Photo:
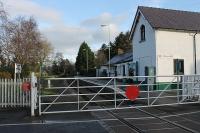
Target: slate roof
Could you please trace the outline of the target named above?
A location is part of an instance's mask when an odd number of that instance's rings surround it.
[[[183,11],[177,10],[165,9],[148,7],[140,6],[138,8],[142,13],[147,20],[153,28],[173,29],[178,30],[195,31],[200,31],[200,13],[196,12]]]
[[[131,51],[126,53],[118,55],[117,55],[112,58],[111,58],[110,62],[111,65],[116,64],[118,64],[131,61],[133,60],[133,52]],[[108,61],[105,65],[108,65],[109,63]]]

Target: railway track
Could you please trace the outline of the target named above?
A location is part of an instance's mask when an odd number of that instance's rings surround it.
[[[140,108],[137,108],[135,107],[133,108],[155,119],[160,120],[173,126],[176,128],[178,128],[186,132],[195,133],[199,133],[199,131],[194,130],[187,127],[179,124],[177,123],[166,119],[158,116],[152,113],[146,111]],[[117,114],[110,110],[106,110],[106,112],[107,112],[119,121],[124,124],[128,127],[133,131],[137,133],[143,133],[148,132],[143,130],[145,129],[142,129],[136,125],[135,125],[119,115],[120,114]],[[83,92],[79,91],[79,93],[90,93],[92,91],[93,93],[93,90],[89,89],[87,91],[89,92]],[[99,107],[104,109],[105,107],[102,105],[97,104],[99,103],[93,103],[97,105],[95,106],[99,106]],[[88,100],[90,100],[90,98],[86,96],[84,96],[83,99]],[[97,96],[101,99],[102,97],[103,96]],[[86,81],[82,81],[85,82],[87,85]],[[104,97],[103,97],[104,100],[106,98]]]
[[[109,98],[114,97],[113,90],[110,88],[105,87],[104,92],[100,92],[102,93],[106,93],[110,95],[96,95],[96,99],[100,101],[107,100],[108,100],[108,102],[104,103],[98,102],[94,102],[96,101],[95,99],[91,100],[93,96],[92,95],[97,93],[101,88],[97,88],[91,87],[92,88],[79,89],[78,93],[78,89],[74,89],[72,88],[77,86],[74,84],[68,93],[76,95],[79,94],[80,101],[89,101],[89,105],[85,106],[87,104],[81,104],[77,106],[80,107],[80,110],[77,110],[76,105],[71,107],[75,107],[74,110],[76,107],[77,112],[79,111],[86,111],[93,110],[97,108],[98,108],[103,112],[99,112],[103,115],[104,111],[112,117],[111,119],[104,119],[96,117],[99,121],[106,122],[113,121],[117,121],[125,126],[126,129],[127,127],[129,131],[137,133],[151,132],[155,130],[157,131],[161,131],[168,130],[173,130],[173,132],[178,133],[183,133],[187,132],[194,133],[198,133],[199,131],[198,129],[194,130],[192,126],[190,129],[187,125],[183,124],[183,125],[178,123],[178,121],[174,120],[168,120],[168,117],[164,116],[160,116],[153,111],[153,112],[146,111],[146,108],[141,108],[133,107],[132,109],[128,109],[124,111],[118,110],[107,110],[108,107],[114,105],[114,101],[110,100],[109,102]],[[68,111],[64,110],[66,111],[59,111],[65,108],[69,110],[68,112],[70,112],[69,108],[68,107],[70,106],[66,106],[67,101],[71,99],[69,98],[64,96],[57,99],[58,103],[54,105],[48,113],[64,113]],[[90,86],[92,82],[88,82],[84,80],[80,80],[79,82],[81,86]],[[128,110],[137,114],[132,114],[125,116],[122,111],[127,112],[128,112]],[[70,84],[66,82],[68,81],[64,81],[62,85],[59,81],[59,86],[67,86]],[[147,117],[151,119],[156,122],[145,123]],[[117,94],[117,99],[123,99],[124,97],[123,95]],[[52,97],[50,97],[46,99],[51,101],[56,100]],[[133,119],[137,117],[142,121],[138,123],[137,119]],[[135,112],[133,112],[137,110],[139,113],[140,111],[139,115]],[[62,91],[62,89],[57,93],[61,93],[64,89]],[[97,86],[99,85],[92,84],[92,86]],[[130,104],[131,107],[135,104]],[[169,116],[169,112],[164,112],[167,113]],[[87,94],[93,94],[91,95],[85,95]],[[117,102],[117,106],[119,103],[121,102]],[[77,100],[76,98],[73,100]],[[82,110],[82,106],[84,109]],[[158,126],[162,126],[161,128]],[[65,93],[62,94],[65,95]],[[146,118],[143,117],[146,116]],[[66,95],[67,97],[67,92]],[[58,109],[57,111],[55,110]],[[45,110],[44,113],[45,115]],[[156,125],[157,127],[154,126]],[[125,132],[127,131],[122,131]]]
[[[144,131],[137,127],[132,124],[123,118],[109,110],[106,110],[106,112],[107,112],[115,118],[117,119],[115,120],[117,120],[124,124],[132,130],[133,132],[138,133],[146,133]],[[94,103],[95,105],[103,109],[105,109],[105,107],[101,105],[97,104],[99,103]],[[87,92],[83,92],[79,91],[80,94],[88,93],[92,91],[93,92],[95,92],[89,89],[88,90]],[[88,100],[90,100],[90,98],[86,96],[82,96],[84,100],[90,101]],[[83,82],[85,82],[84,80]]]

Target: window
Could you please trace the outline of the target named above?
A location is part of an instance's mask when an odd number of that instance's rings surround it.
[[[134,76],[139,76],[139,63],[140,62],[136,61],[136,67],[135,72],[136,70],[136,75]]]
[[[123,67],[123,76],[126,76],[126,69],[124,64]]]
[[[140,39],[141,43],[143,41],[145,41],[145,26],[143,25],[141,25],[140,29],[141,37],[141,41]]]
[[[184,60],[182,59],[174,59],[174,74],[177,75],[183,75],[184,73]]]

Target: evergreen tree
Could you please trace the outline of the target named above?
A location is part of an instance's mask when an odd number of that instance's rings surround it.
[[[131,50],[132,50],[131,40],[130,42],[129,37],[129,32],[124,33],[122,32],[116,37],[114,42],[110,42],[110,52],[111,58],[117,55],[118,55],[118,49],[120,49],[125,53]],[[108,45],[104,44],[103,44],[99,50],[97,50],[102,52],[106,55],[106,59],[109,60],[109,49]]]
[[[54,61],[52,67],[52,73],[56,75],[60,74],[59,67],[56,61]]]
[[[94,60],[94,54],[91,50],[87,43],[85,42],[83,42],[80,47],[78,53],[78,55],[76,59],[75,68],[76,66],[76,71],[80,72],[82,71],[86,71],[87,69],[87,55],[88,57],[88,69],[93,69],[95,65]]]
[[[67,59],[61,59],[61,62],[59,64],[59,69],[61,73],[61,76],[65,76],[63,77],[70,76],[74,76],[75,72],[74,71],[74,67],[72,63]]]
[[[108,61],[107,50],[106,52],[107,48],[107,46],[108,45],[104,44],[102,46],[97,52],[95,60],[95,64],[97,68],[100,68],[101,65],[106,63]]]
[[[129,32],[123,33],[122,31],[115,39],[114,44],[113,42],[113,46],[112,44],[111,47],[112,51],[111,49],[112,52],[110,53],[114,54],[111,56],[114,56],[118,54],[118,49],[120,49],[124,51],[124,53],[130,51],[132,48],[131,41],[129,39]]]
[[[125,53],[131,50],[132,50],[131,40],[130,42],[129,37],[129,32],[124,33],[122,32],[116,37],[114,42],[110,42],[110,54],[111,58],[119,54],[118,51],[118,49],[120,49]],[[103,43],[101,47],[97,52],[96,63],[96,67],[98,68],[102,65],[109,60],[109,49],[108,45],[104,44]]]

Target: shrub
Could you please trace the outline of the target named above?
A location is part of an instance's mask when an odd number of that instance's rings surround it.
[[[10,78],[12,78],[12,74],[8,72],[0,72],[0,78],[12,79]]]

